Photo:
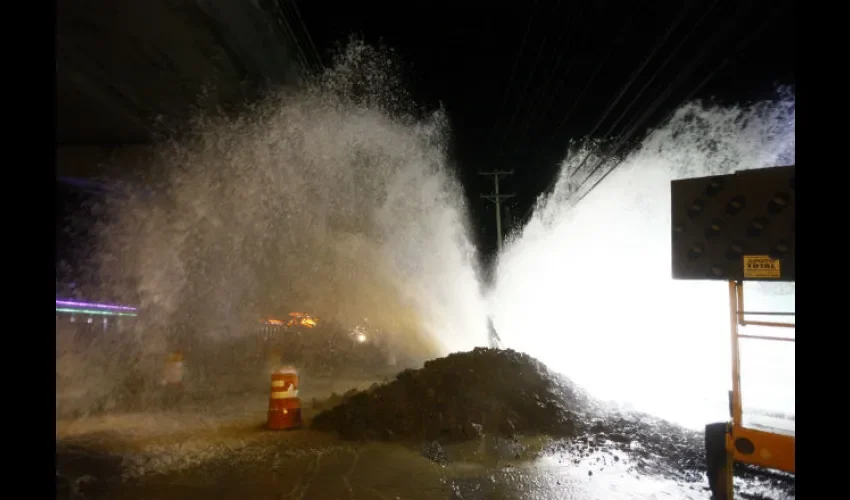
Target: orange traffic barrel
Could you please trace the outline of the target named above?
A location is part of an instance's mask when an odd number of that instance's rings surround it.
[[[169,355],[166,361],[164,372],[164,379],[163,384],[167,386],[174,386],[178,387],[182,386],[184,368],[183,363],[183,354],[179,351],[175,351]]]
[[[298,378],[297,371],[291,367],[284,367],[271,374],[271,389],[267,425],[268,429],[283,430],[301,427],[301,403],[298,397]]]

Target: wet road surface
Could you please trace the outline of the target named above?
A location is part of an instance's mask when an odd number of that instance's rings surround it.
[[[412,447],[385,443],[342,444],[329,436],[300,431],[254,443],[248,448],[235,449],[205,461],[202,452],[193,457],[189,447],[182,450],[176,445],[171,451],[172,472],[158,473],[169,460],[149,454],[146,460],[131,461],[132,477],[127,476],[127,456],[97,454],[89,450],[67,448],[61,451],[57,466],[75,485],[79,498],[174,499],[182,498],[333,499],[349,498],[370,499],[481,499],[556,498],[571,499],[708,498],[701,484],[683,484],[628,472],[627,460],[614,461],[610,456],[599,454],[577,464],[556,456],[536,458],[516,454],[509,459],[470,450],[447,450],[458,454],[453,459],[440,463],[430,459]],[[484,442],[474,445],[486,447]]]
[[[57,498],[186,499],[429,499],[588,499],[630,500],[635,499],[710,499],[704,478],[699,471],[665,469],[661,458],[641,451],[641,446],[621,439],[599,439],[599,443],[578,447],[539,437],[512,440],[486,437],[455,445],[340,441],[333,435],[306,430],[275,432],[263,430],[267,400],[262,394],[234,399],[216,406],[216,415],[209,415],[203,404],[186,404],[176,411],[149,413],[128,413],[57,422]],[[795,498],[766,480],[752,479],[739,481],[743,498]]]

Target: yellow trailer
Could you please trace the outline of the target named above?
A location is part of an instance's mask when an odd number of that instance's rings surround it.
[[[744,306],[744,281],[795,282],[795,165],[742,171],[728,175],[678,180],[671,182],[672,248],[672,271],[674,279],[697,280],[722,280],[728,282],[730,324],[732,387],[730,394],[730,421],[706,425],[705,436],[707,475],[714,500],[730,500],[734,499],[733,478],[733,464],[739,462],[795,474],[795,432],[745,425],[742,406],[740,339],[751,339],[763,342],[794,342],[793,336],[773,335],[748,335],[740,332],[742,326],[772,327],[778,329],[794,329],[796,324],[787,318],[795,316],[792,312],[747,311]],[[776,317],[777,321],[752,321],[747,318],[752,317]]]

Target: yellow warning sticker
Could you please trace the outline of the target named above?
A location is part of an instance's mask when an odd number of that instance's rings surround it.
[[[765,255],[755,255],[753,256],[744,256],[743,260],[744,264],[744,278],[781,278],[781,273],[780,260],[771,258]]]

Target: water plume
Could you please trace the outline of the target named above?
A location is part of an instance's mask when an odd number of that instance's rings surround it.
[[[509,241],[498,261],[496,284],[489,298],[496,327],[506,345],[527,352],[570,377],[593,394],[696,427],[727,415],[726,392],[731,384],[728,331],[728,303],[724,282],[675,282],[670,275],[670,179],[728,173],[744,169],[793,164],[795,160],[795,102],[792,94],[782,90],[776,100],[736,108],[696,102],[682,106],[667,125],[651,133],[639,146],[622,158],[605,159],[603,144],[587,141],[572,144],[552,195],[540,199],[529,223]],[[794,414],[794,353],[792,345],[762,347],[743,346],[744,406]],[[794,310],[793,286],[776,287],[748,285],[748,299],[764,301],[763,310]],[[613,165],[619,166],[588,195],[586,188]],[[591,170],[602,160],[609,162],[592,175]],[[769,369],[768,378],[753,376],[763,369]]]
[[[131,288],[140,308],[138,344],[157,359],[167,350],[247,336],[260,318],[304,310],[327,322],[351,327],[368,318],[369,324],[389,334],[392,347],[417,360],[486,344],[486,315],[478,280],[476,251],[468,236],[467,212],[460,187],[446,161],[447,123],[441,111],[420,119],[402,90],[389,53],[354,41],[339,54],[333,66],[303,88],[275,91],[237,115],[209,112],[199,113],[185,133],[152,149],[144,161],[142,180],[153,194],[134,194],[107,207],[107,215],[98,230],[100,244],[94,260],[101,290],[117,296]]]

